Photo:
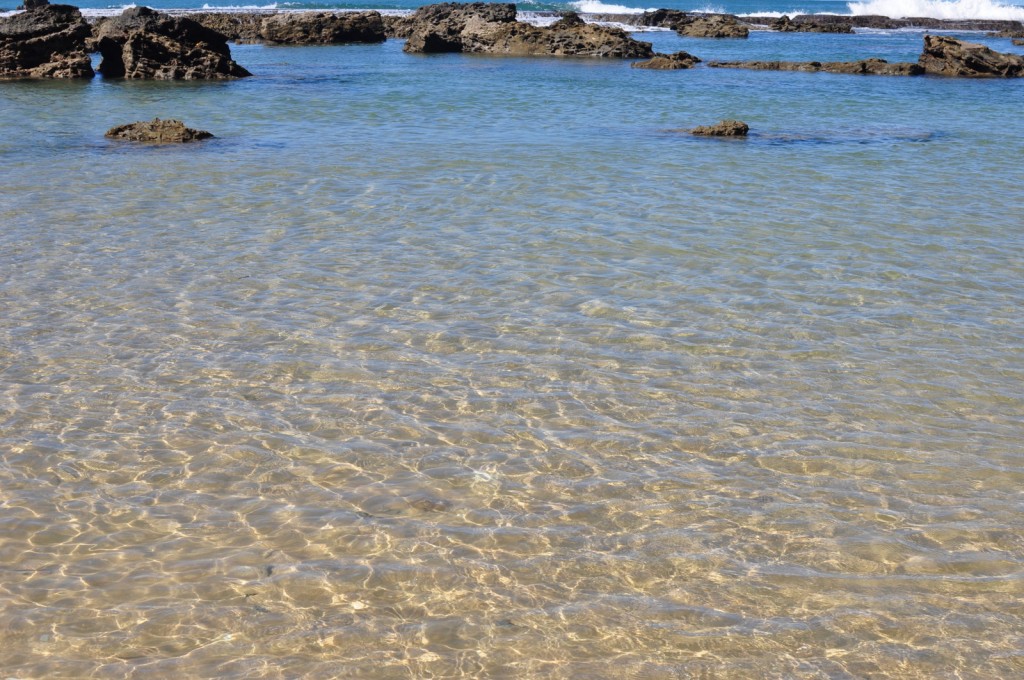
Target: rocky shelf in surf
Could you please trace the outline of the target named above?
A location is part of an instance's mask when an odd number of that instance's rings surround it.
[[[636,40],[627,31],[603,24],[612,20],[636,26],[670,28],[683,36],[709,38],[745,38],[759,18],[660,10],[628,15],[580,15],[568,12],[546,27],[520,21],[515,3],[444,3],[425,6],[406,16],[384,16],[375,11],[209,12],[167,14],[144,7],[131,7],[118,16],[96,18],[91,25],[73,5],[49,5],[46,0],[30,0],[22,13],[0,18],[0,79],[37,78],[93,78],[90,53],[101,53],[100,73],[107,77],[176,80],[221,80],[252,75],[231,57],[228,41],[299,45],[316,44],[379,43],[391,38],[405,39],[404,51],[411,53],[453,52],[511,56],[541,56],[652,60],[635,64],[639,68],[690,69],[702,60],[684,52],[669,56],[655,54],[650,43]],[[947,37],[925,36],[925,47],[917,63],[890,63],[874,57],[851,62],[712,61],[707,66],[718,67],[896,75],[928,74],[959,77],[1018,77],[1024,74],[1024,58]],[[893,28],[914,27],[996,31],[1000,37],[1024,37],[1024,25],[1015,21],[957,21],[816,15],[776,18],[761,28],[783,32],[849,33],[853,27]]]

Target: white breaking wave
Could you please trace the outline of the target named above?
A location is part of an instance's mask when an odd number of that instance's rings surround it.
[[[228,6],[212,6],[207,3],[202,6],[203,10],[212,10],[224,12],[233,11],[256,10],[275,10],[279,8],[278,3],[274,2],[266,5],[250,5]]]
[[[852,15],[883,15],[891,18],[922,17],[959,20],[968,19],[987,19],[1024,21],[1024,7],[1016,5],[1008,5],[986,0],[868,0],[864,2],[851,2],[847,5]]]

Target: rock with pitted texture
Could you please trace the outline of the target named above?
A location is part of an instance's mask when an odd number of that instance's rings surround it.
[[[920,66],[929,74],[956,77],[984,78],[989,77],[1021,77],[1024,73],[1024,56],[996,52],[983,45],[965,42],[948,36],[925,35],[924,40],[924,49],[919,59]]]
[[[238,43],[255,43],[262,42],[261,32],[263,21],[267,18],[276,14],[276,11],[254,11],[241,12],[203,12],[189,13],[188,17],[207,28],[222,34],[226,39]]]
[[[34,5],[22,13],[0,18],[0,79],[31,78],[92,78],[94,74],[86,44],[92,30],[77,8],[66,5]]]
[[[112,139],[153,144],[178,143],[185,143],[214,137],[211,133],[186,127],[180,120],[163,120],[156,118],[152,121],[138,122],[117,126],[107,131],[105,136]]]
[[[684,51],[681,51],[670,55],[660,54],[655,54],[652,59],[646,61],[634,62],[632,68],[659,70],[669,70],[688,69],[701,62],[699,58]]]
[[[331,44],[357,42],[362,43],[375,43],[384,42],[386,38],[384,26],[380,13],[376,11],[365,12],[344,12],[336,13],[322,12],[280,13],[263,19],[259,37],[271,43],[300,45],[305,44]]]
[[[745,122],[734,120],[725,120],[710,126],[699,126],[688,131],[693,135],[700,136],[731,137],[746,137],[749,131],[749,127]]]
[[[164,80],[225,79],[252,75],[232,60],[225,36],[186,17],[166,15],[146,7],[134,7],[125,10],[121,15],[104,22],[96,27],[95,40],[96,47],[103,57],[99,70],[104,76]]]
[[[515,4],[481,3],[445,3],[421,8],[412,17],[413,26],[404,49],[408,52],[456,52],[526,56],[535,55],[608,58],[646,58],[653,54],[650,43],[636,41],[620,29],[584,23],[576,14],[567,14],[549,27],[540,27],[517,21]]]
[[[681,36],[705,38],[747,38],[749,34],[748,27],[740,23],[735,16],[727,15],[687,15],[685,18],[673,24],[672,28]]]
[[[821,21],[817,21],[813,17],[794,20],[785,15],[769,24],[771,30],[782,32],[801,32],[847,34],[854,33],[851,23]]]
[[[910,76],[923,74],[924,70],[920,65],[913,63],[890,63],[883,59],[871,58],[854,62],[820,62],[816,61],[804,62],[775,61],[709,62],[708,66],[714,68],[738,68],[756,70],[781,71],[821,72],[848,74],[877,75],[903,75]]]

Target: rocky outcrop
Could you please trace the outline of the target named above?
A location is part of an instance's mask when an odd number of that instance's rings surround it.
[[[404,48],[406,52],[419,53],[456,52],[527,56],[535,55],[609,58],[645,58],[653,55],[650,43],[636,41],[620,29],[584,23],[576,14],[569,14],[547,28],[516,21],[516,6],[509,3],[445,3],[420,8],[412,17],[413,26]]]
[[[268,42],[282,44],[330,44],[356,42],[363,43],[375,43],[384,42],[386,38],[384,26],[380,13],[375,11],[361,12],[330,13],[326,12],[281,13],[263,19],[259,37]]]
[[[232,60],[225,36],[186,17],[167,15],[145,7],[135,7],[126,10],[119,16],[102,23],[96,27],[96,47],[103,57],[99,70],[104,76],[163,80],[224,79],[252,75]]]
[[[1024,46],[1024,39],[1012,39],[1012,44],[1016,46]]]
[[[190,13],[188,17],[205,27],[221,34],[229,40],[239,43],[253,43],[262,42],[261,31],[264,20],[278,13],[276,11],[266,12],[251,11],[249,12],[204,12]]]
[[[926,73],[935,75],[978,78],[993,77],[1024,77],[1024,56],[1000,53],[982,45],[962,41],[946,36],[925,35],[924,40],[924,49],[919,59],[919,63]]]
[[[708,38],[747,38],[749,34],[748,26],[740,23],[736,17],[729,15],[687,15],[687,17],[675,23],[671,27],[680,35],[689,37]]]
[[[382,15],[382,20],[387,38],[407,39],[415,26],[411,16],[386,15]]]
[[[749,126],[745,123],[741,121],[731,120],[725,120],[710,126],[699,126],[688,131],[693,135],[700,136],[731,137],[746,137],[749,131]]]
[[[818,21],[811,17],[807,18],[801,17],[797,20],[792,20],[785,15],[768,25],[772,30],[782,32],[801,32],[847,34],[853,33],[853,28],[849,23],[839,22]]]
[[[185,126],[180,120],[163,120],[156,118],[152,121],[137,122],[114,127],[107,131],[105,136],[109,138],[127,141],[155,144],[174,143],[183,143],[212,138],[212,134],[206,131],[192,129]]]
[[[737,68],[757,70],[782,71],[822,72],[849,74],[874,75],[902,75],[906,76],[921,75],[926,71],[919,65],[914,63],[890,63],[883,59],[872,58],[853,62],[829,62],[749,61],[709,62],[707,66],[717,68]]]
[[[669,28],[684,36],[708,38],[725,38],[729,37],[742,38],[748,37],[749,31],[747,24],[734,15],[722,14],[692,13],[669,9],[660,9],[646,12],[625,23],[641,26]]]
[[[92,30],[77,8],[65,5],[34,4],[26,12],[0,18],[0,78],[8,79],[21,78],[92,78],[94,74],[86,44]]]
[[[701,59],[684,51],[681,51],[670,55],[660,54],[655,54],[653,58],[646,61],[634,62],[631,67],[635,68],[659,70],[669,70],[688,69],[701,62]]]
[[[1002,30],[988,33],[989,37],[996,37],[1018,39],[1024,39],[1024,25],[1019,22],[1015,22],[1017,25],[1004,28]]]

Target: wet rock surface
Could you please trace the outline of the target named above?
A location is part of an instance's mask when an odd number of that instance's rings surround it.
[[[953,77],[987,78],[996,77],[1008,78],[1024,76],[1024,56],[997,52],[983,45],[963,41],[947,36],[926,35],[924,39],[924,49],[919,59],[920,66],[929,74]]]
[[[87,46],[92,30],[77,8],[66,5],[49,5],[37,0],[24,12],[0,18],[0,79],[36,78],[92,78],[94,74]]]
[[[259,37],[267,42],[283,44],[331,44],[355,42],[364,43],[384,42],[386,38],[384,24],[378,11],[331,13],[326,12],[277,14],[262,19]]]
[[[681,51],[670,55],[656,54],[651,60],[636,62],[632,64],[632,68],[659,70],[675,70],[692,68],[696,64],[701,62],[701,59],[684,51]]]
[[[519,56],[537,55],[606,58],[645,58],[653,55],[650,43],[636,41],[621,29],[585,23],[576,14],[568,14],[550,26],[540,27],[516,21],[516,6],[512,4],[468,3],[445,3],[421,8],[411,17],[412,25],[404,50],[413,53],[459,52]]]
[[[736,68],[756,70],[781,71],[822,72],[848,74],[877,75],[899,75],[906,76],[923,74],[926,70],[918,64],[901,62],[891,63],[883,59],[871,58],[852,62],[820,62],[816,61],[802,62],[778,61],[716,61],[707,63],[709,67],[718,68]]]
[[[771,30],[782,32],[802,32],[848,34],[853,33],[853,26],[847,23],[837,22],[817,21],[812,17],[808,18],[800,17],[796,20],[792,20],[786,15],[769,24]]]
[[[735,17],[730,15],[689,15],[685,18],[675,23],[671,27],[677,34],[688,37],[709,38],[747,38],[749,34],[749,28]]]
[[[708,126],[699,126],[689,130],[690,134],[697,136],[730,137],[744,137],[748,135],[749,131],[749,127],[745,122],[734,120],[725,120],[716,124]]]
[[[177,120],[163,120],[156,118],[151,121],[136,122],[113,127],[105,133],[106,138],[149,144],[165,144],[186,143],[211,138],[212,134],[206,131],[189,128],[182,122]]]
[[[172,16],[144,7],[135,7],[126,10],[119,16],[98,24],[95,29],[95,46],[103,57],[99,70],[104,76],[129,78],[170,80],[223,79],[252,75],[232,60],[225,36],[185,16]]]

